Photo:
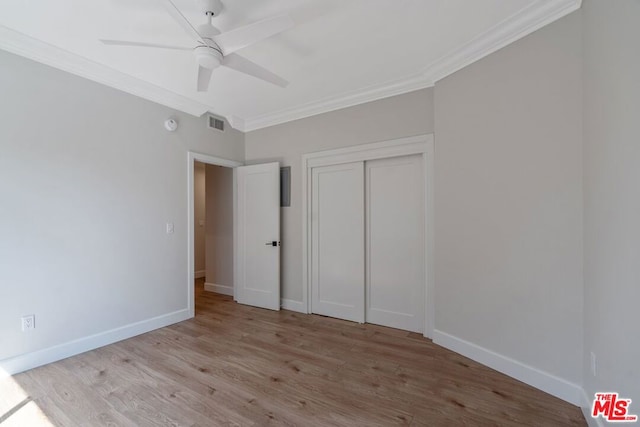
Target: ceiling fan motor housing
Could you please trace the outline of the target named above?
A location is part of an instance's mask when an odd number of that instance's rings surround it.
[[[218,50],[212,47],[208,46],[199,46],[194,49],[194,53],[196,57],[197,63],[201,66],[208,69],[214,69],[220,66],[222,62],[223,57],[222,53]]]
[[[219,30],[211,25],[205,24],[198,27],[198,31],[206,45],[202,45],[195,48],[194,51],[198,64],[203,67],[209,69],[214,69],[221,65],[222,59],[223,58],[222,49],[211,38],[221,33]]]
[[[207,15],[214,16],[218,16],[223,9],[223,5],[221,0],[198,0],[199,5],[202,11]]]

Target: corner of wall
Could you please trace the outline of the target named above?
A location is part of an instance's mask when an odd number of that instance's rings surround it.
[[[541,370],[459,338],[435,329],[433,339],[434,343],[463,355],[473,360],[550,394],[579,407],[582,403],[584,392],[580,386]]]
[[[14,357],[0,361],[0,374],[7,374],[12,375],[73,356],[145,333],[183,321],[193,317],[193,313],[188,309],[178,311],[127,325],[89,336]]]

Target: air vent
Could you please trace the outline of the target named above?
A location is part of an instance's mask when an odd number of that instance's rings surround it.
[[[208,127],[215,130],[219,131],[224,132],[224,126],[225,124],[224,119],[212,115],[208,115]]]

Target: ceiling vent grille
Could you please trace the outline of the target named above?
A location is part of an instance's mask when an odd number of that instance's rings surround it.
[[[224,132],[225,124],[224,119],[212,115],[208,115],[208,128],[212,129],[217,131]]]

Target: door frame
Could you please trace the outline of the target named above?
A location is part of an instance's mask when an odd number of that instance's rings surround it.
[[[188,201],[187,206],[187,215],[188,239],[187,261],[188,265],[187,286],[187,297],[189,314],[190,318],[195,316],[195,296],[194,292],[195,268],[194,241],[195,241],[194,230],[195,223],[194,216],[195,211],[194,188],[194,173],[195,161],[218,166],[233,168],[233,213],[234,217],[233,234],[234,251],[233,258],[234,284],[233,282],[234,294],[234,300],[236,291],[235,280],[237,272],[236,257],[235,251],[237,247],[237,233],[235,217],[237,200],[236,199],[236,173],[235,168],[242,165],[244,163],[191,151],[188,151],[187,156],[188,165],[187,170]]]
[[[425,228],[425,325],[423,335],[429,339],[433,336],[435,313],[433,253],[434,229],[434,162],[435,146],[433,133],[408,137],[305,154],[302,157],[302,243],[303,301],[303,305],[306,309],[306,313],[311,313],[311,244],[311,232],[312,170],[315,167],[362,161],[396,157],[418,154],[422,156],[424,171],[425,187]]]

